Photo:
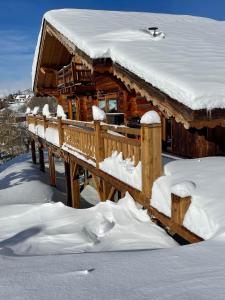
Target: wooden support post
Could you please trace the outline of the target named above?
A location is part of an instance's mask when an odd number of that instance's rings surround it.
[[[182,198],[172,193],[171,196],[171,202],[172,200],[171,209],[171,221],[176,224],[181,225],[183,224],[184,217],[191,203],[191,198],[190,196]]]
[[[50,185],[52,186],[56,186],[56,179],[55,164],[54,154],[49,150],[48,151],[48,155],[49,165],[50,181]]]
[[[78,170],[79,166],[75,163],[71,161],[70,166],[70,171],[71,185],[72,203],[72,207],[75,208],[79,208],[80,206],[80,190],[79,177]]]
[[[96,121],[94,122],[95,126],[95,152],[96,164],[96,168],[99,168],[99,163],[104,160],[104,142],[102,137],[101,136],[101,128],[100,121]]]
[[[57,119],[58,123],[58,127],[59,141],[59,146],[61,147],[63,145],[64,139],[63,133],[62,122],[62,117],[58,117]]]
[[[72,207],[72,201],[71,186],[70,169],[70,163],[66,161],[64,162],[65,172],[66,187],[67,197],[67,205],[71,207]]]
[[[33,138],[31,141],[31,146],[32,160],[33,163],[36,164],[36,154],[35,141]]]
[[[39,147],[39,166],[41,171],[44,172],[45,172],[45,167],[44,156],[44,152],[43,150],[44,148],[42,144],[40,144]]]
[[[73,112],[72,103],[72,99],[70,98],[71,99],[67,99],[68,103],[68,119],[71,119],[72,121],[73,117]]]
[[[153,183],[161,174],[162,167],[161,156],[161,124],[152,124],[148,125],[143,123],[141,126],[141,151],[142,173],[142,191],[144,198],[148,201],[148,205],[151,198],[151,195]]]

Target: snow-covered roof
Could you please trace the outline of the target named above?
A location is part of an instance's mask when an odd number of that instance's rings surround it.
[[[72,9],[48,11],[43,18],[80,49],[93,58],[111,57],[111,59],[175,99],[194,110],[201,109],[225,108],[225,70],[224,66],[225,56],[225,22],[205,18],[190,16],[132,12],[100,11]],[[166,38],[155,38],[145,30],[155,25],[164,34]],[[40,34],[33,65],[33,83],[35,77],[41,34]]]

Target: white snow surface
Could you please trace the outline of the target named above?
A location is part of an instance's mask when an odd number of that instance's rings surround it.
[[[175,187],[175,193],[177,193],[181,196],[191,195],[192,202],[184,218],[184,226],[196,234],[205,239],[211,238],[225,232],[225,221],[224,217],[225,213],[225,195],[224,191],[225,181],[225,157],[205,157],[207,158],[178,160],[171,162],[165,165],[164,170],[165,175],[156,180],[153,186],[151,205],[168,216],[171,216],[171,192],[174,192],[174,185]]]
[[[104,121],[106,118],[106,116],[105,112],[98,107],[94,105],[93,104],[92,109],[93,120],[100,121]]]
[[[199,17],[180,15],[174,15],[134,12],[120,12],[71,9],[61,9],[47,12],[42,19],[48,22],[67,38],[92,58],[109,57],[114,61],[180,102],[195,110],[202,109],[225,108],[225,70],[224,66],[225,56],[224,48],[225,44],[225,22]],[[145,29],[156,25],[166,37],[162,39],[152,39]],[[42,29],[39,36],[33,63],[33,70],[32,75],[34,83]]]
[[[212,299],[223,300],[225,292],[225,276],[224,271],[225,267],[224,252],[225,238],[224,234],[215,239],[197,244],[154,251],[150,250],[142,251],[122,251],[59,255],[25,256],[14,256],[6,246],[5,241],[1,241],[0,262],[2,270],[0,278],[0,299],[9,299],[38,300],[53,299],[58,300],[65,299],[69,300],[80,299],[90,300],[95,299],[102,300],[149,299],[153,300],[172,299],[180,299],[184,298],[190,300],[196,299],[201,300]],[[24,156],[5,164],[5,170],[1,169],[0,194],[4,212],[6,212],[6,203],[12,202],[11,217],[14,207],[20,216],[24,207],[27,213],[25,217],[29,215],[29,206],[35,192],[38,197],[35,202],[39,200],[43,190],[38,181],[42,181],[45,174],[41,173]],[[21,194],[17,194],[18,190],[12,190],[11,194],[6,197],[2,197],[7,186],[6,182],[1,181],[10,174],[11,180],[15,174],[25,177],[22,170],[27,169],[27,163],[35,172],[27,186],[21,186],[27,183],[24,179],[20,181]],[[11,246],[17,242],[34,237],[35,233],[40,234],[38,228],[34,228],[11,240]],[[28,204],[19,205],[22,192]],[[47,188],[53,191],[58,191],[46,184]],[[3,218],[0,208],[1,222]],[[38,220],[34,214],[34,221]],[[10,213],[10,204],[7,209]]]
[[[161,120],[159,115],[156,111],[152,110],[147,112],[141,117],[140,123],[143,124],[156,124],[161,123]]]
[[[67,119],[67,117],[62,106],[61,105],[57,105],[57,117],[62,117],[62,119]]]
[[[37,115],[39,111],[39,106],[35,106],[32,111],[33,116],[34,115]]]
[[[123,159],[122,152],[118,153],[117,151],[114,151],[111,156],[104,159],[104,161],[100,162],[99,167],[101,170],[115,177],[133,187],[139,190],[142,190],[142,174],[141,164],[140,160],[139,163],[135,166],[133,161],[129,158],[125,159]]]
[[[110,251],[144,249],[153,249],[174,247],[178,245],[165,231],[153,223],[146,211],[137,206],[131,196],[127,193],[125,197],[116,203],[110,201],[102,202],[91,208],[87,209],[74,209],[67,206],[60,202],[56,203],[50,202],[52,198],[52,188],[45,183],[40,182],[41,176],[37,168],[25,159],[21,158],[0,173],[0,180],[1,184],[0,195],[0,251],[7,251],[10,249],[15,255],[35,255],[58,254],[89,252]],[[39,195],[39,200],[36,199],[36,195]]]
[[[182,198],[187,197],[191,197],[194,190],[196,187],[195,183],[194,183],[191,181],[183,181],[185,182],[174,184],[171,188],[171,192],[176,195]]]
[[[49,104],[45,104],[43,107],[42,111],[42,115],[48,117],[50,117]]]
[[[30,114],[31,113],[31,109],[32,108],[28,107],[27,106],[25,114]]]

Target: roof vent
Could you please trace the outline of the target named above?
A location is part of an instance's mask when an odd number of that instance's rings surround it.
[[[148,28],[141,30],[144,32],[150,35],[151,38],[156,40],[160,40],[165,38],[165,34],[161,31],[160,31],[158,27],[148,27]]]
[[[149,27],[148,30],[155,38],[157,35],[158,27]]]

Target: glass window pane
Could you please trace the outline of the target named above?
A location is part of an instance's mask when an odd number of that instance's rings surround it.
[[[110,99],[108,100],[109,106],[109,112],[117,112],[117,108],[118,110],[117,105],[117,100],[115,99]]]

